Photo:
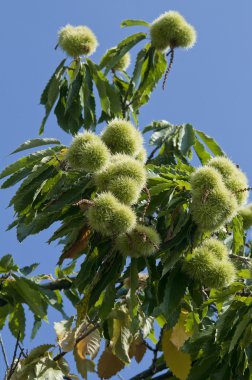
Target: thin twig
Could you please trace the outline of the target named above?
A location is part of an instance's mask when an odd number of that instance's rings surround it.
[[[8,380],[10,380],[12,375],[14,371],[14,368],[16,368],[15,363],[16,356],[20,338],[20,332],[19,330],[16,342],[14,351],[12,360],[9,372],[7,379]]]
[[[246,257],[233,254],[230,254],[229,257],[235,259],[242,261],[244,263],[248,264],[252,264],[252,263],[251,259]]]
[[[9,367],[8,360],[4,345],[1,334],[0,335],[0,343],[2,351],[2,352],[4,359],[6,367],[7,371]]]
[[[40,284],[40,287],[45,288],[43,289],[56,290],[69,289],[71,288],[73,283],[75,279],[75,277],[69,277],[71,278],[66,278],[60,279],[50,282],[44,284]]]

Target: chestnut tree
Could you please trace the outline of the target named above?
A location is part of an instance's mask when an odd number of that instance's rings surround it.
[[[29,264],[20,269],[9,254],[0,258],[0,329],[7,324],[16,339],[12,363],[8,363],[4,351],[4,341],[0,340],[6,367],[6,380],[52,380],[88,378],[90,372],[100,379],[109,379],[133,362],[136,374],[132,379],[178,379],[182,380],[223,379],[252,379],[252,271],[251,266],[252,244],[247,237],[247,231],[252,224],[252,207],[248,203],[249,184],[246,176],[239,167],[228,158],[214,139],[189,124],[174,125],[165,120],[155,120],[144,126],[138,123],[138,115],[161,80],[165,89],[178,48],[192,48],[196,40],[196,30],[177,12],[169,10],[151,23],[141,20],[124,20],[121,27],[140,26],[143,31],[129,36],[105,52],[98,63],[89,58],[96,49],[98,42],[94,33],[86,26],[66,26],[59,30],[57,47],[67,56],[59,64],[42,93],[40,102],[46,110],[38,134],[43,134],[49,114],[54,111],[58,126],[74,138],[69,147],[54,138],[38,138],[24,142],[13,153],[35,149],[4,169],[1,174],[3,189],[20,184],[10,203],[14,210],[14,221],[8,228],[16,229],[19,242],[59,222],[48,243],[57,241],[63,248],[55,267],[55,277],[31,274],[38,264]],[[66,317],[54,322],[55,338],[34,348],[23,347],[26,318],[24,304],[34,315],[33,338],[47,316],[49,307],[58,310]],[[154,356],[142,373],[135,364],[143,361],[147,350]],[[65,298],[69,299],[75,311],[74,315],[67,317],[61,301]],[[131,48],[139,48],[135,62],[131,62]],[[77,368],[69,368],[68,358],[73,355]],[[102,126],[102,133],[97,133],[97,126]],[[149,147],[145,137],[147,133],[149,137]]]

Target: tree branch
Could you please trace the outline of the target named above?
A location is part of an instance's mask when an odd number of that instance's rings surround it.
[[[155,373],[161,372],[167,368],[165,363],[163,363],[156,366],[156,370],[155,372],[151,366],[148,370],[146,370],[129,379],[130,380],[142,380],[147,378]]]
[[[4,359],[5,364],[6,366],[7,371],[9,367],[9,366],[7,357],[4,345],[1,334],[0,335],[0,344],[2,351]]]
[[[70,289],[72,286],[75,279],[75,277],[70,277],[72,278],[68,278],[60,279],[50,282],[44,284],[40,284],[40,288],[41,287],[45,289],[54,290],[59,290]]]
[[[10,380],[17,366],[20,359],[20,355],[17,362],[18,363],[15,363],[15,359],[16,359],[17,352],[19,345],[20,336],[20,332],[19,330],[18,335],[16,341],[15,347],[13,355],[12,361],[9,372],[7,379],[8,380]]]
[[[233,254],[230,254],[229,257],[235,259],[242,261],[244,263],[248,264],[252,264],[252,262],[250,258],[246,257]]]

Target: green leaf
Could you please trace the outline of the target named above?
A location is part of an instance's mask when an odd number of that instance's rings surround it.
[[[162,52],[158,51],[151,47],[150,46],[148,53],[148,57],[146,58],[145,63],[142,68],[141,77],[142,78],[139,87],[137,88],[133,97],[133,101],[132,105],[135,110],[139,109],[143,105],[149,101],[152,92],[163,75],[166,69],[167,62],[166,61],[165,56]]]
[[[102,110],[107,114],[110,115],[110,101],[107,92],[107,87],[106,85],[107,79],[104,74],[100,71],[99,71],[97,67],[91,60],[87,59],[87,61],[90,71],[92,77],[94,81],[98,91]]]
[[[129,347],[132,340],[132,336],[128,325],[128,319],[127,314],[124,314],[124,318],[118,319],[113,319],[113,336],[111,337],[112,343],[112,352],[121,360],[125,363],[130,363],[130,360],[128,352],[129,352]]]
[[[232,225],[233,231],[233,252],[234,254],[238,254],[242,252],[244,244],[244,235],[243,224],[243,220],[241,216],[237,215],[234,219],[233,217]]]
[[[29,168],[23,168],[18,171],[12,175],[2,184],[0,188],[3,189],[5,189],[14,185],[19,182],[30,174],[32,170],[32,167],[27,167]]]
[[[42,324],[42,320],[39,318],[35,316],[34,317],[34,322],[33,327],[31,332],[31,336],[30,339],[33,340],[36,336],[39,329],[41,328]]]
[[[24,309],[22,305],[23,304],[17,304],[12,312],[9,317],[9,328],[15,338],[18,338],[19,335],[20,340],[23,341],[25,334],[25,316]]]
[[[68,82],[65,78],[62,82],[60,89],[60,93],[58,101],[56,106],[54,112],[57,118],[57,121],[60,127],[66,132],[75,135],[83,125],[82,109],[80,96],[76,96],[72,102],[71,106],[67,111],[66,104],[69,90],[68,86]]]
[[[11,271],[15,271],[14,272],[18,270],[18,266],[14,264],[14,262],[13,258],[10,254],[4,255],[6,256],[1,257],[0,262],[0,273],[7,273]]]
[[[64,59],[56,69],[45,88],[41,96],[40,103],[45,106],[46,113],[42,121],[42,123],[40,127],[39,134],[42,134],[44,131],[44,127],[48,117],[59,95],[60,87],[62,80],[62,76],[64,73],[66,69],[64,66],[66,59]]]
[[[47,313],[47,304],[45,300],[44,296],[40,291],[39,286],[25,278],[14,276],[16,280],[12,282],[12,286],[23,299],[24,301],[30,308],[35,315],[40,318],[43,319],[46,317]]]
[[[103,300],[101,305],[99,314],[101,319],[106,319],[108,315],[111,311],[114,306],[115,299],[116,297],[116,292],[115,285],[116,284],[112,283],[107,286],[107,287],[104,294]]]
[[[252,309],[250,309],[243,317],[238,324],[232,337],[229,348],[229,353],[233,350],[238,343],[239,340],[243,334],[245,330],[249,323],[251,326],[252,318]]]
[[[225,155],[225,154],[220,147],[216,142],[214,139],[207,135],[203,132],[198,130],[196,130],[196,132],[207,146],[211,151],[213,154],[217,156],[221,156]]]
[[[11,313],[13,309],[9,304],[4,304],[6,305],[0,306],[0,329],[1,331],[4,326],[6,321],[7,316]],[[1,301],[2,301],[1,297],[0,300]]]
[[[147,22],[143,20],[135,19],[126,19],[121,22],[121,27],[138,26],[145,26],[150,27],[150,23]]]
[[[189,375],[188,380],[200,380],[209,378],[209,374],[215,369],[218,363],[219,355],[218,357],[218,352],[213,352],[213,354],[203,357],[203,359],[198,361],[193,365]]]
[[[188,157],[187,156],[191,148],[194,144],[195,140],[195,135],[194,130],[191,124],[186,124],[182,126],[183,130],[183,132],[180,136],[180,141],[179,139],[178,147],[184,157]]]
[[[48,177],[52,177],[57,174],[57,170],[52,166],[42,165],[44,166],[34,168],[34,170],[23,182],[12,199],[11,200],[9,205],[14,205],[14,210],[22,215],[24,210],[28,213],[28,211],[35,211],[34,206],[34,202],[35,198],[39,193],[45,184]]]
[[[137,313],[138,305],[138,301],[136,295],[137,290],[138,286],[138,272],[137,259],[132,258],[131,260],[130,269],[130,301],[129,310],[132,317],[132,318],[136,317]]]
[[[204,145],[198,140],[196,140],[194,144],[194,149],[202,165],[203,165],[207,164],[210,159],[211,159],[211,155],[206,151]]]
[[[136,33],[126,38],[117,45],[116,47],[109,50],[106,53],[102,58],[101,63],[100,61],[99,68],[101,69],[105,67],[106,65],[106,69],[105,74],[107,74],[119,61],[130,49],[134,47],[137,43],[146,38],[147,34],[145,33]]]
[[[79,292],[83,292],[83,291],[85,287],[93,277],[93,273],[95,273],[94,267],[95,268],[97,264],[97,258],[100,256],[96,247],[92,252],[88,254],[84,262],[82,263],[81,268],[76,278],[75,282],[75,286],[78,288]]]
[[[106,86],[106,89],[108,97],[110,101],[110,105],[111,113],[115,115],[120,115],[121,111],[121,106],[120,93],[118,89],[107,81],[105,82]]]
[[[78,98],[79,98],[80,92],[81,87],[83,82],[83,70],[80,69],[77,74],[76,77],[70,85],[66,102],[65,113],[72,107],[74,101]]]
[[[106,286],[110,283],[118,279],[125,264],[125,259],[120,255],[119,255],[114,258],[112,258],[111,262],[104,268],[102,268],[100,275],[100,279],[92,290],[90,298],[89,303],[90,306],[94,305],[97,300],[99,299],[100,295]]]
[[[39,265],[39,263],[33,263],[35,264],[31,264],[31,265],[20,268],[19,271],[25,276],[27,276],[35,270]]]
[[[163,301],[160,307],[163,313],[167,320],[168,328],[172,328],[176,323],[179,317],[181,300],[185,293],[188,280],[187,276],[181,271],[180,266],[176,266],[168,275],[168,279],[166,282],[164,293]]]
[[[25,359],[25,363],[26,365],[33,362],[33,360],[39,360],[39,358],[43,357],[47,351],[56,346],[52,345],[53,344],[44,344],[39,346],[38,346],[31,350],[27,358]]]
[[[83,65],[84,74],[82,86],[83,103],[84,111],[84,125],[85,129],[95,129],[96,123],[96,108],[95,99],[93,91],[93,83],[90,71],[88,65]]]
[[[26,142],[22,144],[15,150],[10,154],[12,154],[33,148],[40,146],[47,145],[60,144],[60,141],[54,138],[48,138],[40,139],[36,138],[38,139],[27,140]]]
[[[146,59],[148,59],[148,54],[150,46],[149,42],[148,44],[146,44],[144,48],[140,50],[137,56],[135,65],[132,77],[132,83],[133,83],[135,87],[137,86],[140,78],[143,66]]]
[[[50,148],[33,153],[28,156],[23,157],[18,160],[14,163],[11,164],[4,169],[0,175],[0,179],[10,175],[19,170],[23,168],[25,168],[36,165],[34,164],[40,162],[41,164],[41,160],[51,156],[55,155],[55,153],[60,151],[60,150],[65,147],[61,145],[56,147]]]

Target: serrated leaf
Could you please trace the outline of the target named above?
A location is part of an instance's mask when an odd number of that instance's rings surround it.
[[[59,95],[60,87],[62,80],[62,76],[64,73],[66,69],[64,66],[66,59],[64,59],[56,69],[45,88],[41,96],[40,103],[45,106],[45,115],[43,119],[40,127],[39,134],[42,134],[44,131],[44,127],[48,117]]]
[[[91,75],[96,86],[99,94],[101,106],[102,110],[109,115],[110,115],[110,101],[108,97],[106,86],[106,83],[107,79],[101,71],[99,71],[97,67],[91,60],[87,59],[88,66],[90,70]]]
[[[36,379],[41,380],[62,380],[64,374],[58,366],[57,362],[56,362],[51,359],[47,357],[40,359],[40,361],[36,364],[35,369],[35,371]]]
[[[68,86],[68,82],[65,78],[61,83],[59,98],[56,106],[54,112],[57,118],[57,121],[60,127],[66,132],[75,135],[83,125],[82,108],[80,96],[74,98],[72,105],[67,111],[66,108],[66,103],[68,95],[69,90]]]
[[[25,276],[26,276],[32,273],[39,265],[39,263],[35,263],[30,265],[19,269],[20,272]]]
[[[23,168],[19,170],[12,175],[2,184],[0,188],[3,189],[5,189],[14,185],[19,182],[26,177],[31,173],[32,169],[33,168],[29,167],[27,168]]]
[[[178,147],[184,157],[188,157],[187,156],[190,150],[194,144],[195,140],[195,135],[194,130],[191,124],[186,124],[182,126],[183,130],[183,134],[181,135],[180,136],[179,146]]]
[[[47,145],[60,144],[60,142],[58,139],[52,138],[37,139],[39,138],[36,139],[28,140],[13,151],[11,154],[17,153],[22,151],[34,148],[40,146]]]
[[[141,76],[141,81],[133,96],[133,101],[132,105],[135,110],[139,109],[143,105],[149,101],[151,94],[164,73],[166,68],[166,60],[164,54],[150,47],[148,52],[148,56],[145,64],[142,69]]]
[[[119,43],[116,47],[109,50],[106,53],[102,59],[99,65],[100,70],[106,66],[106,69],[105,74],[109,72],[127,52],[137,44],[137,43],[146,38],[146,33],[137,33],[127,37]]]
[[[112,352],[121,360],[125,363],[130,363],[129,352],[130,345],[132,340],[132,335],[129,328],[129,323],[127,318],[126,315],[124,319],[114,319],[113,322],[113,336],[111,337],[112,341]]]
[[[134,84],[135,88],[138,84],[142,70],[143,65],[145,61],[148,57],[148,53],[150,46],[150,44],[146,44],[144,48],[140,50],[137,56],[135,66],[133,72],[132,79],[132,83]]]
[[[132,357],[134,356],[138,364],[139,363],[142,361],[147,349],[145,342],[141,339],[143,338],[138,338],[132,342],[130,348],[129,352],[129,356]]]
[[[77,349],[75,347],[74,352],[74,357],[76,365],[76,367],[78,371],[82,376],[85,379],[89,378],[88,377],[88,372],[94,372],[95,368],[95,363],[92,361],[88,359],[83,359],[83,358],[79,356]]]
[[[188,377],[191,367],[191,358],[189,354],[179,351],[176,346],[172,343],[170,339],[171,337],[171,330],[166,330],[163,332],[162,341],[162,349],[164,356],[165,361],[167,366],[172,372],[179,380],[186,380]]]
[[[250,309],[243,317],[239,322],[236,327],[235,331],[232,337],[229,348],[229,353],[234,350],[234,349],[242,335],[243,335],[246,328],[250,323],[251,326],[252,320],[252,309]]]
[[[109,99],[110,101],[110,105],[111,113],[115,115],[121,113],[121,104],[120,93],[117,88],[113,85],[111,85],[107,80],[105,83],[106,87],[106,91]]]
[[[100,307],[100,309],[99,314],[101,319],[106,319],[108,315],[111,311],[114,306],[114,304],[116,296],[116,290],[115,285],[116,284],[112,283],[108,285],[105,291],[102,303]]]
[[[16,271],[18,270],[18,266],[15,264],[14,263],[13,257],[9,254],[8,254],[1,257],[0,262],[0,273],[7,273],[11,271]]]
[[[77,74],[76,77],[70,85],[69,88],[68,95],[66,101],[65,113],[71,108],[75,99],[79,97],[80,93],[80,91],[83,81],[83,70],[80,69]]]
[[[88,65],[84,65],[83,68],[84,72],[84,76],[82,86],[83,103],[84,111],[84,125],[85,129],[94,129],[96,125],[96,108],[95,97],[93,91],[93,83],[92,79]]]
[[[179,266],[178,266],[170,272],[166,284],[164,292],[163,302],[160,306],[163,313],[166,318],[169,328],[173,327],[176,323],[179,317],[180,313],[181,300],[185,293],[188,280],[187,276],[181,270]]]
[[[26,320],[23,306],[21,305],[23,304],[17,304],[12,312],[9,317],[9,328],[14,337],[17,338],[19,337],[21,341],[23,341],[25,334],[25,324]]]
[[[41,163],[41,161],[43,158],[52,156],[63,148],[65,146],[57,146],[59,147],[50,148],[33,153],[28,156],[23,157],[18,160],[14,163],[11,164],[4,169],[0,175],[0,179],[10,175],[19,170],[25,167],[27,167],[34,166],[37,162]]]
[[[194,143],[194,149],[202,165],[204,165],[208,163],[208,162],[211,158],[211,156],[209,152],[207,152],[203,144],[198,140],[197,139]]]
[[[88,354],[92,360],[96,357],[99,351],[101,338],[99,331],[96,329],[79,342],[76,346],[76,351],[80,358],[85,359]],[[93,325],[90,325],[89,328],[93,328]]]
[[[26,304],[27,302],[27,304],[35,315],[40,318],[43,319],[46,317],[47,313],[47,304],[45,300],[43,295],[40,293],[39,286],[38,286],[27,279],[20,277],[15,276],[15,281],[12,282],[11,285],[23,299]]]
[[[106,349],[101,356],[98,363],[98,374],[101,378],[105,379],[109,379],[110,378],[116,374],[122,369],[124,368],[125,364],[116,356],[115,356],[109,348],[106,348]]]
[[[53,344],[44,344],[39,346],[38,346],[31,350],[29,354],[25,360],[25,363],[26,365],[33,362],[34,360],[38,360],[45,355],[47,351],[56,346],[52,345]]]
[[[232,225],[233,231],[233,244],[232,246],[234,255],[235,254],[239,254],[243,250],[244,242],[244,236],[243,221],[241,216],[237,215],[234,219],[233,217]]]
[[[138,272],[137,259],[132,258],[131,260],[130,271],[130,299],[129,310],[132,317],[132,318],[136,317],[138,308],[138,301],[136,295],[137,290],[138,286]]]
[[[121,22],[121,27],[138,26],[145,26],[150,27],[150,23],[147,22],[143,20],[135,19],[126,19]]]
[[[12,308],[9,304],[5,304],[0,307],[0,329],[1,331],[4,326],[6,321],[7,316],[12,312],[13,308],[13,306]],[[1,301],[3,300],[1,299],[0,299]]]
[[[141,327],[142,334],[144,338],[147,338],[153,329],[154,319],[151,315],[150,317],[146,317],[143,319],[143,323]]]
[[[73,350],[75,345],[76,337],[76,329],[72,329],[72,325],[74,318],[75,317],[72,317],[68,320],[64,320],[60,322],[54,322],[54,327],[57,337],[59,345],[64,352],[68,352]]]
[[[170,339],[172,343],[173,343],[178,350],[183,346],[185,342],[192,334],[192,333],[186,331],[185,323],[188,315],[188,312],[186,312],[182,310],[178,321],[174,327],[173,327]]]
[[[35,315],[34,317],[34,323],[32,328],[31,335],[30,339],[33,340],[36,336],[38,331],[41,327],[42,325],[42,321],[41,319],[36,317]]]
[[[196,130],[196,132],[200,137],[206,145],[211,151],[214,155],[219,156],[224,156],[225,154],[220,147],[216,142],[214,139],[207,135],[203,132],[198,130]]]

